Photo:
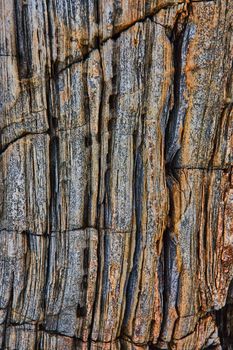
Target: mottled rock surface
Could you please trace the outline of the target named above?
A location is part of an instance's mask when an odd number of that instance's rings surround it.
[[[0,300],[0,349],[23,350],[87,350],[212,349],[233,349],[233,97],[232,93],[233,25],[233,1],[226,0],[0,0]]]

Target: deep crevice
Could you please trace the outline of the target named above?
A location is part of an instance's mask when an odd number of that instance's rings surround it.
[[[184,42],[184,38],[190,13],[190,4],[187,4],[186,12],[182,11],[177,18],[169,39],[173,47],[173,60],[174,72],[173,87],[174,103],[173,107],[170,111],[165,131],[165,170],[169,204],[168,223],[163,235],[163,240],[164,254],[163,258],[164,262],[163,271],[164,275],[163,280],[164,280],[163,299],[163,318],[158,342],[166,343],[163,339],[163,331],[169,321],[168,316],[168,312],[169,306],[176,308],[177,317],[179,317],[179,311],[177,308],[177,302],[180,279],[179,273],[171,264],[175,264],[176,256],[176,248],[175,243],[170,236],[172,214],[174,207],[171,189],[169,185],[169,178],[176,180],[177,177],[175,163],[175,158],[178,152],[177,148],[171,151],[170,133],[174,132],[173,120],[177,117],[180,105],[181,93],[180,89],[181,87],[182,63],[183,60],[182,55],[182,51]],[[170,302],[172,306],[168,304],[169,302],[168,297],[175,293],[174,287],[176,290],[176,294]],[[176,322],[175,318],[171,338],[173,338]],[[174,277],[173,275],[171,280],[171,274],[178,274]]]
[[[45,268],[44,290],[42,303],[44,312],[44,322],[46,322],[45,318],[46,314],[46,300],[48,289],[48,285],[50,269],[50,254],[52,233],[54,221],[54,217],[56,225],[58,221],[56,208],[57,206],[58,185],[59,181],[58,167],[59,157],[59,140],[57,134],[57,125],[56,120],[53,115],[53,106],[51,84],[56,83],[50,79],[46,79],[50,75],[49,65],[53,68],[53,62],[47,62],[45,71],[46,93],[47,115],[49,128],[48,133],[50,138],[49,143],[49,160],[50,176],[49,180],[50,188],[50,197],[48,211],[48,239],[46,248],[45,261]],[[46,0],[46,8],[48,17],[49,39],[49,43],[50,53],[52,56],[52,45],[51,41],[52,35],[51,19],[49,9],[50,0]]]
[[[97,211],[96,215],[97,219],[96,221],[98,239],[97,246],[97,265],[96,280],[95,293],[93,305],[89,336],[90,338],[93,331],[95,319],[95,313],[97,309],[98,296],[98,292],[100,287],[100,277],[101,259],[100,232],[100,225],[101,227],[100,218],[100,212],[101,208],[100,197],[100,190],[101,182],[100,184],[101,175],[100,177],[101,171],[101,145],[99,148],[100,155],[99,153],[99,166],[98,170],[99,172],[98,181],[98,185],[97,204],[96,202],[97,207]],[[101,144],[101,137],[102,111],[103,103],[104,85],[104,81],[103,68],[100,43],[99,36],[96,39],[97,50],[99,51],[100,61],[100,65],[102,77],[100,98],[100,102],[98,114],[98,134],[97,136],[98,140],[100,146]],[[99,11],[99,2],[98,0],[95,2],[96,10],[96,18],[98,26],[99,31],[100,16]]]

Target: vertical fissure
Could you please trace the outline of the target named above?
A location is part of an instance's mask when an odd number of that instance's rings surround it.
[[[191,9],[191,4],[187,4],[187,8],[182,12],[178,16],[173,29],[169,40],[170,40],[173,47],[173,64],[174,68],[173,89],[174,103],[169,115],[165,131],[165,147],[166,167],[169,173],[173,173],[180,146],[182,140],[183,130],[183,125],[185,117],[186,110],[186,106],[182,99],[184,100],[183,91],[185,87],[185,78],[183,70],[183,66],[185,59],[184,55],[187,51],[188,47],[188,42],[190,29],[188,26],[188,22],[189,16]],[[176,129],[178,129],[180,135],[178,135]],[[184,106],[180,106],[183,101]]]
[[[97,208],[96,219],[96,223],[98,239],[97,244],[97,266],[96,279],[95,294],[93,303],[91,323],[90,325],[89,340],[93,339],[92,338],[92,333],[94,328],[95,316],[96,311],[98,306],[97,304],[98,298],[98,294],[100,287],[100,277],[101,269],[100,271],[101,263],[101,244],[100,238],[101,232],[100,213],[101,207],[100,198],[101,176],[102,159],[101,155],[101,151],[102,135],[101,131],[102,125],[102,109],[103,105],[104,85],[104,79],[102,59],[101,49],[99,24],[100,24],[99,4],[99,0],[95,0],[96,17],[96,21],[98,28],[98,35],[96,39],[97,48],[99,52],[100,62],[100,67],[102,75],[101,90],[100,97],[100,101],[98,115],[98,135],[97,135],[99,146],[99,165],[98,169],[99,173],[98,180]],[[91,350],[91,343],[89,343],[88,349]]]
[[[57,206],[58,184],[58,165],[59,143],[59,139],[57,133],[57,121],[53,114],[53,106],[51,84],[53,77],[55,78],[54,73],[54,65],[51,58],[52,52],[52,28],[50,10],[49,12],[50,4],[50,0],[46,0],[46,15],[48,19],[48,35],[49,39],[50,59],[46,64],[45,75],[45,84],[47,112],[48,123],[49,129],[48,128],[49,142],[49,174],[50,198],[48,208],[47,244],[46,246],[47,252],[45,255],[45,273],[44,296],[43,302],[44,312],[44,328],[46,324],[46,301],[48,290],[49,277],[51,265],[51,258],[50,254],[51,246],[51,238],[52,232],[57,232],[58,223]]]
[[[175,264],[176,256],[176,242],[171,236],[170,231],[172,228],[172,214],[174,210],[172,187],[172,181],[178,182],[175,166],[175,164],[179,149],[173,139],[177,121],[180,123],[181,133],[180,137],[182,141],[182,124],[185,117],[185,110],[180,117],[181,121],[178,120],[181,98],[182,100],[182,91],[184,82],[182,76],[184,73],[182,72],[183,68],[182,66],[184,62],[183,51],[187,51],[187,38],[189,34],[188,21],[191,8],[191,4],[186,4],[185,9],[178,15],[172,31],[169,36],[169,39],[173,48],[173,65],[174,69],[173,82],[173,95],[174,101],[172,109],[167,113],[169,113],[165,130],[165,168],[166,184],[168,192],[168,205],[169,209],[167,221],[167,225],[163,234],[163,289],[162,293],[163,303],[163,316],[159,339],[156,345],[159,348],[164,348],[166,341],[169,340],[169,336],[166,332],[167,322],[169,322],[169,302],[168,298],[171,297],[171,303],[173,304],[176,311],[177,317],[179,317],[179,311],[177,308],[177,302],[180,279],[179,275],[176,270]],[[172,329],[171,340],[173,337],[176,323],[176,319]],[[171,274],[177,274],[175,278],[173,276],[171,281]]]

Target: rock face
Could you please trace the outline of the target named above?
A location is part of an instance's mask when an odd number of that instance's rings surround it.
[[[233,2],[224,0],[16,0],[0,0],[0,242],[0,349],[24,350],[123,349],[233,349],[233,170],[233,72],[232,68],[233,48]]]

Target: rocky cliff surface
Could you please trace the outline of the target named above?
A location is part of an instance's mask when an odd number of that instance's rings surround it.
[[[0,0],[0,217],[0,348],[21,350],[128,349],[233,349],[233,272],[233,113],[232,108],[233,2],[229,0],[32,0]]]

